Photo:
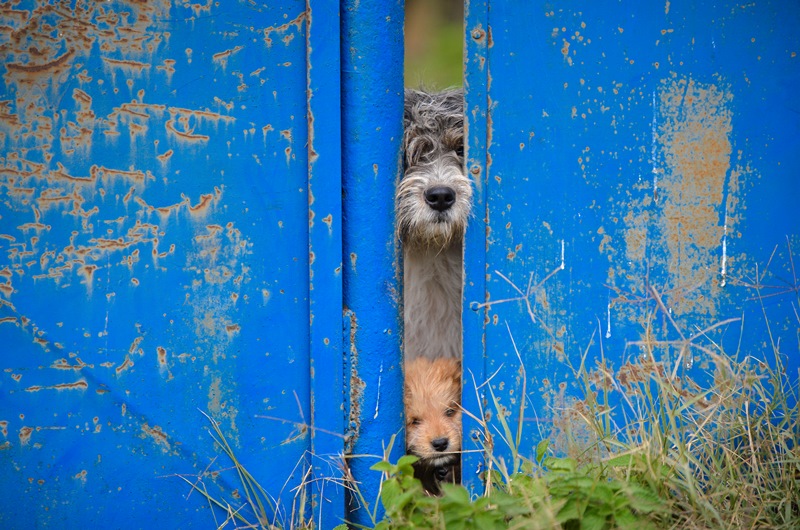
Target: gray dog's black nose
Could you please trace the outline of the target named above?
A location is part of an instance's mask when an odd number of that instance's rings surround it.
[[[436,186],[425,191],[424,195],[427,203],[431,208],[437,211],[442,212],[450,208],[455,203],[456,197],[455,191],[451,188],[444,186]]]
[[[441,437],[431,441],[431,444],[436,451],[441,452],[445,451],[449,444],[449,440],[445,437]]]

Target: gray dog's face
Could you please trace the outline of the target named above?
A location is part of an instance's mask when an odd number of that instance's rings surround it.
[[[472,189],[464,170],[463,145],[463,91],[459,89],[435,94],[429,94],[413,90],[405,90],[404,134],[405,172],[396,194],[397,228],[399,236],[404,245],[419,248],[442,249],[458,241],[463,237],[471,207]]]

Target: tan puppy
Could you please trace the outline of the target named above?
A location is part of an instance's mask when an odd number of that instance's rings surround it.
[[[421,458],[415,465],[415,476],[421,480],[424,488],[430,493],[435,495],[440,493],[439,484],[443,481],[456,483],[460,481],[460,460],[462,421],[462,415],[460,406],[461,390],[461,363],[451,358],[428,359],[422,356],[408,360],[405,364],[405,384],[404,399],[406,419],[406,447],[408,452]]]

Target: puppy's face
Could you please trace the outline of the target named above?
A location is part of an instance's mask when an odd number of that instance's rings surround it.
[[[442,249],[462,238],[471,209],[472,187],[464,171],[463,90],[454,90],[436,94],[429,94],[412,90],[405,90],[404,133],[405,172],[396,194],[397,230],[401,241],[407,246],[425,248]]]
[[[405,362],[405,386],[404,399],[406,418],[406,446],[408,452],[417,456],[427,465],[436,466],[451,464],[458,459],[458,454],[461,449],[461,425],[462,415],[460,407],[461,383],[461,367],[458,361],[444,358],[432,360],[422,357]]]

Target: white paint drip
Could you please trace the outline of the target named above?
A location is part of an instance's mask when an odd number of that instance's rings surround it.
[[[383,363],[381,362],[378,379],[377,388],[376,404],[375,411],[373,419],[377,419],[379,414],[380,393],[381,385],[381,381],[383,369]]]
[[[726,273],[727,251],[727,214],[723,230],[722,249],[721,274],[720,286],[723,287],[726,285]]]
[[[562,238],[561,247],[561,262],[560,269],[563,270],[565,269],[565,242]]]
[[[611,305],[609,301],[607,304],[607,330],[605,336],[607,338],[611,338],[611,320],[610,309]]]

